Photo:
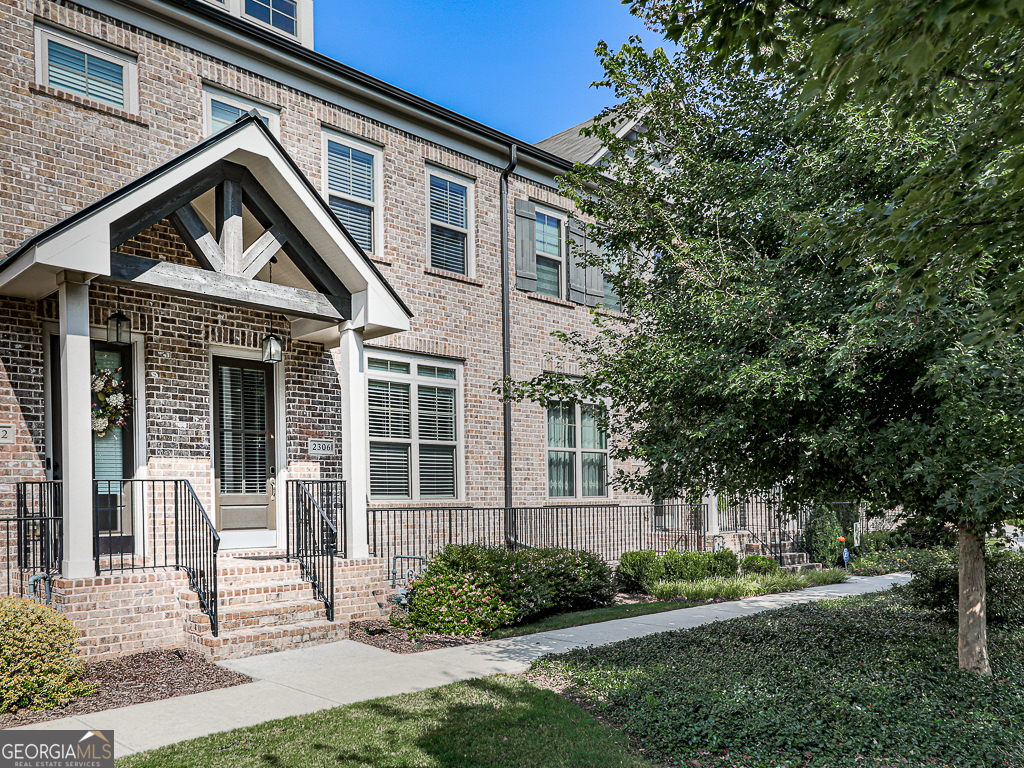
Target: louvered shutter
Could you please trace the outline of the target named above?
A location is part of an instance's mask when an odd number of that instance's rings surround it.
[[[581,304],[586,302],[587,286],[586,268],[580,263],[586,248],[586,240],[583,222],[571,217],[568,224],[568,245],[567,249],[569,300]]]
[[[604,286],[603,257],[603,247],[588,237],[586,245],[590,260],[596,262],[595,265],[586,267],[586,302],[588,306],[597,306],[603,303],[604,297]]]
[[[124,97],[124,67],[120,65],[51,40],[47,44],[47,68],[49,85],[96,99],[121,108],[125,108]]]
[[[516,287],[525,291],[535,291],[537,286],[536,259],[536,206],[528,200],[515,199],[516,236]]]

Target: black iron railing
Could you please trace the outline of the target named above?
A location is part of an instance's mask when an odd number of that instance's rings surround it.
[[[334,560],[336,556],[345,557],[344,517],[345,481],[303,480],[288,480],[286,499],[286,556],[289,561],[293,556],[299,561],[304,577],[311,583],[318,598],[325,604],[327,620],[334,621]]]
[[[94,480],[94,555],[97,574],[146,570],[171,567],[185,571],[205,613],[210,615],[212,634],[218,634],[217,559],[220,537],[189,481],[184,479]]]
[[[514,548],[562,547],[589,551],[610,563],[618,562],[624,552],[641,549],[692,551],[705,549],[707,522],[706,505],[665,502],[645,505],[561,505],[522,507],[414,507],[369,509],[367,513],[369,551],[371,555],[384,558],[393,565],[393,576],[401,577],[398,562],[421,558],[428,560],[448,544],[476,544]]]
[[[60,481],[25,481],[16,483],[16,517],[1,520],[6,564],[7,594],[41,600],[45,586],[46,601],[49,602],[49,580],[59,573],[63,554],[63,506],[62,485]]]

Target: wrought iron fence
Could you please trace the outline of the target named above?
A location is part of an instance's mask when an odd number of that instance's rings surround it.
[[[562,547],[589,551],[609,562],[617,562],[625,551],[652,549],[662,552],[670,550],[702,550],[706,544],[707,522],[707,505],[666,502],[646,505],[573,505],[518,507],[416,507],[368,509],[368,542],[371,555],[384,558],[392,564],[393,576],[398,577],[398,561],[429,560],[447,544],[476,544],[522,549],[545,547]]]
[[[286,506],[286,557],[289,561],[294,556],[299,562],[304,576],[312,585],[319,599],[324,602],[327,620],[334,621],[334,557],[345,557],[344,513],[345,481],[301,480],[287,481]]]
[[[45,588],[46,602],[49,602],[49,580],[60,571],[63,554],[63,506],[62,485],[60,481],[25,481],[16,483],[16,517],[1,520],[6,564],[7,594],[42,600],[43,591],[39,584],[41,580]]]
[[[105,479],[94,481],[94,555],[97,574],[135,571],[171,567],[185,571],[205,613],[210,616],[213,635],[218,634],[217,560],[220,538],[189,481],[184,479]]]

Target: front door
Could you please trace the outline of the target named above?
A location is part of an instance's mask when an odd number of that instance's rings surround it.
[[[114,345],[101,341],[92,341],[92,371],[94,384],[92,395],[94,422],[92,435],[93,473],[95,484],[96,524],[100,555],[133,552],[133,496],[131,483],[126,482],[135,476],[132,417],[134,401],[131,345]],[[97,391],[98,386],[105,380],[112,380],[119,385],[111,396],[110,387]],[[103,407],[103,400],[111,398],[118,407]],[[115,399],[119,393],[124,400]]]
[[[269,530],[275,528],[274,479],[276,469],[274,465],[275,443],[273,401],[273,367],[265,363],[249,360],[215,357],[213,361],[214,438],[217,526],[219,530]]]

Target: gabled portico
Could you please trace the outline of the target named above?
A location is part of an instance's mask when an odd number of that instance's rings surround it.
[[[411,314],[258,117],[251,115],[26,241],[0,263],[0,294],[38,300],[58,296],[50,391],[55,394],[52,435],[59,435],[59,463],[63,502],[62,576],[75,579],[94,575],[103,552],[97,547],[95,450],[84,449],[95,444],[91,377],[96,369],[97,336],[114,303],[140,324],[137,342],[109,353],[126,366],[134,354],[146,356],[133,392],[138,408],[137,473],[101,482],[178,480],[174,467],[187,464],[173,444],[173,412],[187,410],[188,425],[196,421],[195,403],[203,395],[202,370],[207,371],[207,467],[188,465],[196,502],[205,506],[220,534],[263,546],[284,541],[272,512],[276,486],[293,477],[321,477],[328,472],[345,481],[345,532],[349,557],[365,556],[365,400],[361,361],[363,340],[407,330]],[[290,368],[317,379],[309,393],[284,377],[283,368],[262,363],[257,337],[285,335],[292,346]],[[187,375],[173,365],[175,328],[163,329],[159,352],[144,331],[163,322],[168,309],[180,306],[188,321],[176,347],[190,360]],[[173,254],[150,252],[140,236],[155,227],[183,248]],[[119,543],[139,547],[156,536],[147,523],[124,527]],[[327,420],[341,426],[322,440],[315,434],[317,400]],[[335,380],[328,381],[315,349],[329,350]],[[218,307],[248,311],[245,327],[233,328],[229,312]],[[263,496],[270,498],[267,528],[257,528]],[[132,510],[155,501],[155,490],[141,502],[110,502]],[[312,444],[330,445],[330,458],[318,459]],[[301,401],[304,421],[297,426],[290,409]],[[198,333],[188,313],[205,319]],[[198,445],[187,456],[194,465],[203,446]],[[263,538],[238,532],[267,530]],[[266,455],[266,479],[259,466]],[[188,392],[175,383],[187,379]]]

